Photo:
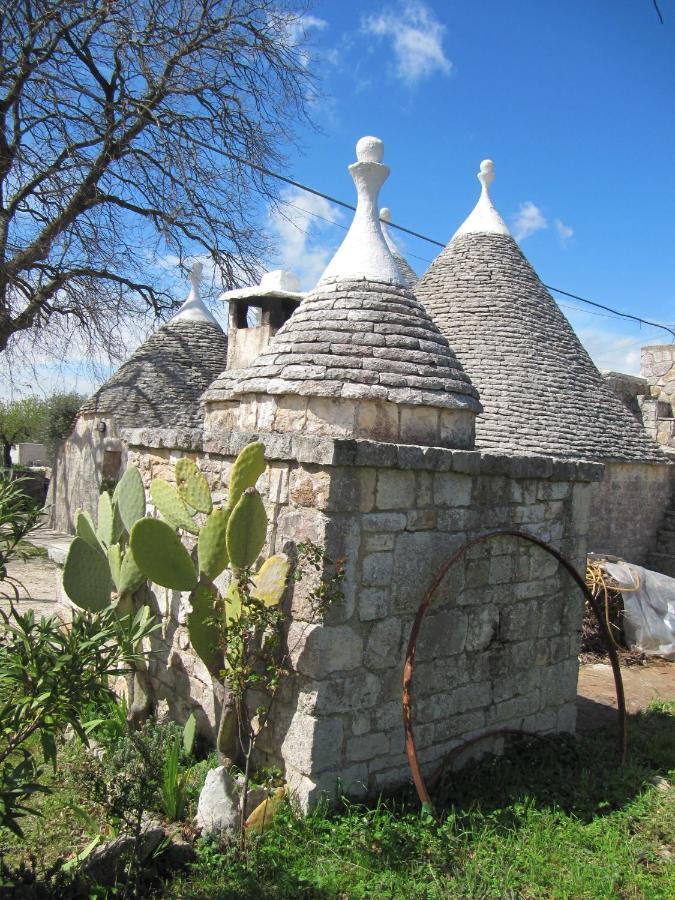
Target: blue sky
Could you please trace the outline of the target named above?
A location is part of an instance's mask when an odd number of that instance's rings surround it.
[[[352,201],[353,189],[345,166],[354,159],[354,140],[371,133],[385,140],[385,159],[393,171],[381,195],[397,222],[442,241],[448,240],[476,202],[479,186],[475,176],[482,158],[493,158],[497,175],[492,198],[544,282],[666,324],[675,324],[675,1],[661,0],[662,27],[650,0],[481,0],[364,0],[317,0],[305,25],[313,47],[309,66],[319,77],[320,97],[313,106],[319,132],[302,131],[303,152],[289,159],[291,175],[332,195]],[[638,371],[640,342],[669,342],[667,333],[569,308],[580,304],[560,298],[563,309],[601,367]],[[282,242],[277,261],[299,268],[308,287],[342,237],[341,230],[290,209],[296,223],[271,221]],[[416,270],[423,271],[436,252],[432,245],[396,235]],[[293,190],[286,198],[301,207],[348,224],[345,212]]]
[[[392,208],[394,221],[446,242],[471,210],[480,192],[476,177],[481,159],[494,159],[496,176],[492,198],[544,282],[655,321],[675,325],[675,0],[658,0],[666,23],[661,25],[650,0],[315,0],[304,19],[308,69],[317,76],[317,95],[310,103],[316,129],[300,128],[297,148],[289,148],[286,175],[353,203],[354,189],[347,171],[358,137],[372,133],[385,141],[385,160],[393,171],[382,192],[382,203]],[[284,188],[286,218],[263,208],[259,214],[278,242],[278,252],[266,264],[295,269],[310,289],[344,236],[344,230],[323,220],[349,225],[350,213],[311,195]],[[577,302],[556,298],[599,367],[638,372],[640,343],[669,343],[668,334],[593,311],[579,311]],[[108,370],[93,379],[74,354],[64,367],[38,361],[43,389],[55,386],[89,392]],[[395,238],[417,272],[423,272],[438,251],[431,245],[395,232]],[[142,338],[129,334],[129,351]],[[177,299],[188,288],[176,282]],[[28,377],[26,390],[34,391],[35,379]],[[225,323],[225,310],[216,308],[219,319]],[[164,260],[164,269],[173,271],[172,260]]]

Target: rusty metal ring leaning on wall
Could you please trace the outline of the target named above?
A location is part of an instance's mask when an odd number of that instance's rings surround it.
[[[500,529],[483,533],[463,544],[437,573],[420,603],[412,628],[407,648],[403,672],[403,692],[402,696],[403,718],[407,755],[414,783],[421,803],[433,807],[419,763],[412,724],[412,698],[411,694],[416,646],[421,626],[436,590],[452,565],[464,555],[470,548],[491,538],[501,536],[511,536],[535,544],[554,557],[566,570],[582,591],[596,618],[611,662],[616,690],[618,717],[617,747],[620,764],[624,765],[626,757],[626,716],[625,699],[618,655],[613,644],[604,619],[595,599],[583,579],[569,561],[556,549],[542,540],[527,532],[508,529]],[[458,753],[473,743],[490,736],[527,733],[511,729],[504,729],[482,734],[453,749],[452,754]]]

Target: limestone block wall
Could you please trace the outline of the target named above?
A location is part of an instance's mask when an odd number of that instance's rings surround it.
[[[110,415],[79,415],[70,435],[59,449],[53,469],[46,503],[49,514],[50,527],[62,532],[73,533],[77,509],[87,510],[96,518],[99,493],[102,480],[117,479],[126,466],[126,448],[120,437],[115,419]],[[98,422],[104,422],[107,427],[104,433],[97,429]]]
[[[604,480],[592,487],[591,516],[588,540],[588,551],[616,555],[639,565],[646,563],[648,554],[656,546],[656,536],[663,521],[665,513],[671,504],[671,486],[673,466],[668,464],[665,460],[663,465],[613,462],[606,462]]]
[[[642,413],[645,426],[654,439],[666,448],[675,448],[675,343],[666,345],[649,345],[641,348],[641,376],[646,379],[650,387],[649,396],[642,401]]]
[[[243,396],[238,403],[209,410],[206,427],[207,433],[227,431],[266,431],[284,433],[295,431],[310,435],[325,437],[368,439],[395,443],[426,444],[432,446],[474,449],[475,413],[472,409],[442,408],[417,404],[396,404],[383,399],[373,399],[374,389],[370,386],[355,385],[350,387],[351,397],[337,396],[267,395],[253,394]]]
[[[324,545],[330,556],[347,560],[344,596],[321,624],[310,622],[307,585],[297,585],[288,601],[287,647],[295,672],[276,699],[272,726],[258,743],[262,761],[281,765],[291,786],[305,805],[338,788],[357,795],[397,787],[409,780],[401,718],[401,690],[404,653],[416,607],[435,571],[467,538],[485,530],[506,526],[526,529],[558,546],[583,572],[592,485],[603,473],[600,465],[554,461],[545,457],[503,457],[485,453],[283,434],[262,434],[269,466],[258,484],[270,514],[269,550],[290,550],[296,542],[310,539]],[[475,548],[442,584],[419,640],[414,690],[414,722],[423,765],[433,767],[451,748],[477,734],[497,728],[514,727],[540,732],[574,729],[582,595],[541,549],[512,538],[501,538]],[[219,702],[206,671],[189,651],[180,597],[165,600],[170,615],[162,631],[164,671],[153,670],[161,699],[177,711],[200,705],[203,720],[212,719]],[[225,490],[232,458],[253,435],[233,434],[189,446],[173,446],[157,432],[128,432],[129,461],[139,463],[145,478],[170,472],[173,460],[183,453],[194,453],[214,488]]]

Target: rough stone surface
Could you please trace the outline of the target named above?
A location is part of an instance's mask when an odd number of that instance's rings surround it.
[[[346,559],[343,597],[317,622],[311,607],[312,580],[297,583],[284,604],[291,617],[285,644],[295,675],[282,682],[269,727],[259,736],[258,763],[281,767],[300,804],[311,805],[324,791],[333,797],[337,784],[359,796],[405,783],[409,777],[402,733],[401,684],[404,653],[417,605],[437,569],[464,541],[489,528],[517,526],[553,543],[583,572],[590,513],[590,491],[603,472],[598,464],[322,438],[303,435],[261,435],[266,446],[267,470],[257,482],[271,521],[265,552],[292,551],[298,541],[311,539],[321,544],[333,559]],[[451,569],[438,588],[420,636],[414,686],[414,725],[424,766],[434,766],[449,750],[480,731],[504,726],[551,730],[570,725],[567,710],[574,694],[583,599],[549,556],[516,538],[499,538],[474,548]],[[202,732],[212,740],[220,702],[207,671],[196,661],[185,638],[184,598],[155,590],[159,612],[167,615],[166,639],[157,637],[151,672],[159,694],[180,722],[194,709]],[[211,430],[197,459],[213,490],[225,495],[233,457],[253,436]],[[139,464],[146,485],[158,467],[170,465],[191,449],[161,450],[147,444],[167,434],[149,429],[136,434],[145,443],[130,447],[130,461]]]
[[[361,280],[324,282],[309,295],[252,366],[242,372],[233,390],[234,395],[261,393],[350,397],[350,387],[366,387],[365,396],[407,404],[479,411],[478,394],[458,363],[447,341],[409,290],[397,284]]]
[[[448,339],[460,363],[479,391],[484,410],[476,421],[476,446],[515,452],[547,453],[558,457],[659,463],[663,459],[657,447],[604,381],[572,329],[511,236],[505,234],[458,234],[445,248],[417,284],[415,292]]]
[[[82,407],[82,412],[97,416],[112,415],[120,428],[157,427],[200,427],[202,420],[199,404],[200,395],[223,369],[227,356],[227,337],[218,325],[200,321],[173,320],[160,328],[148,338],[114,374]]]
[[[208,770],[205,782],[200,794],[195,822],[198,828],[206,835],[234,829],[239,826],[240,792],[238,784],[228,773],[224,765]]]

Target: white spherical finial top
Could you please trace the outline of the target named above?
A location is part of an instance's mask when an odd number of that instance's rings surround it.
[[[494,180],[495,176],[494,171],[494,164],[492,160],[487,159],[482,161],[480,165],[480,170],[477,176],[482,186],[487,189]]]
[[[392,218],[390,209],[385,207],[381,209],[379,214],[380,220],[388,223],[391,222],[391,218]]]
[[[371,136],[364,136],[356,143],[356,155],[358,162],[368,162],[381,163],[384,155],[384,142],[378,138]]]

